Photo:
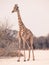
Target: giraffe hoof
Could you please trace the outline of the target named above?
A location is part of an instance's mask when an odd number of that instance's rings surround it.
[[[25,59],[24,62],[26,61]]]
[[[26,60],[29,61],[29,59]]]
[[[19,62],[20,62],[20,60],[16,60]]]

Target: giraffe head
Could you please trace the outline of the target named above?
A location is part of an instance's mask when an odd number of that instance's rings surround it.
[[[13,9],[12,12],[13,13],[17,11],[18,11],[18,6],[19,5],[15,4]]]

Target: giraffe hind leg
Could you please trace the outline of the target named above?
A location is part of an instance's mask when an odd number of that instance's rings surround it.
[[[27,61],[31,60],[30,59],[30,46],[29,48],[29,55]]]
[[[31,46],[32,51],[33,61],[35,60],[34,55],[33,46]]]
[[[24,53],[24,61],[26,61],[25,52],[25,41],[23,41],[23,45]]]
[[[27,43],[26,43],[29,49],[29,55],[27,61],[31,60],[30,59],[30,45],[29,47],[28,41],[26,41]]]
[[[31,36],[30,40],[32,52],[32,56],[33,60],[35,60],[34,55],[34,51],[32,43],[33,45],[33,38]]]

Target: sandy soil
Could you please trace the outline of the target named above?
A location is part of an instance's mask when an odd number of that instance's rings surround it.
[[[21,57],[21,62],[17,62],[18,57],[6,58],[0,58],[0,65],[49,65],[49,50],[34,50],[35,61],[32,61],[32,54],[31,52],[31,57],[30,61],[26,61],[26,62],[23,61],[24,57]],[[26,51],[26,58],[27,56],[26,60],[28,57],[28,51]],[[22,51],[21,51],[22,53],[24,52]]]

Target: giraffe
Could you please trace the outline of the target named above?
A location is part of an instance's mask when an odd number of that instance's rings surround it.
[[[18,25],[19,25],[19,57],[17,61],[20,61],[20,48],[21,46],[20,46],[21,38],[23,40],[23,49],[24,49],[24,61],[26,61],[26,56],[25,56],[25,44],[27,44],[29,51],[28,59],[27,59],[29,61],[30,60],[30,51],[32,49],[32,57],[33,59],[32,60],[36,60],[34,59],[34,51],[33,51],[33,35],[32,32],[28,28],[27,29],[23,22],[22,22],[21,16],[20,16],[19,8],[17,4],[15,4],[12,11],[12,13],[17,12],[17,16],[18,16]],[[29,40],[30,43],[28,44],[27,40]],[[31,45],[29,46],[29,44]],[[31,46],[31,47],[30,46]]]

